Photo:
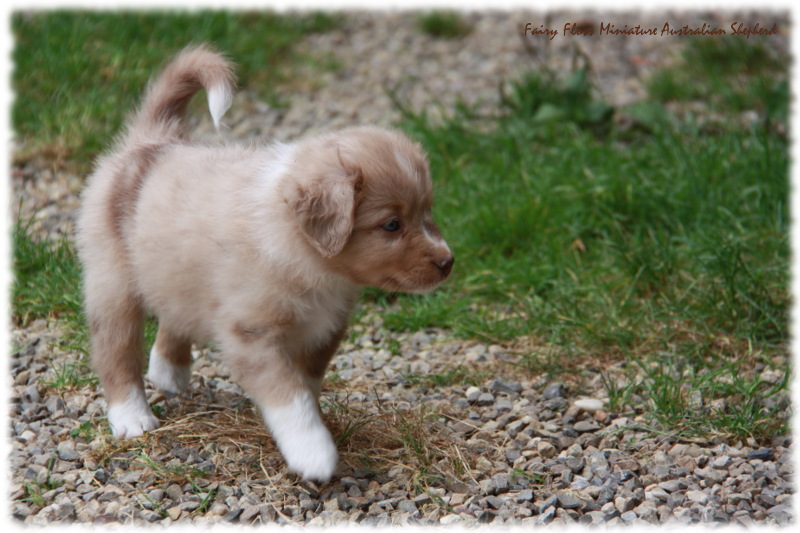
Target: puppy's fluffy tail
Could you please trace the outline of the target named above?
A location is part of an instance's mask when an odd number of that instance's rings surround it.
[[[203,89],[207,92],[209,108],[215,127],[219,127],[220,119],[231,105],[235,83],[233,64],[217,52],[205,45],[187,47],[169,64],[159,76],[152,81],[132,125],[131,134],[137,136],[141,135],[150,138],[182,138],[185,134],[183,119],[189,102],[195,93]]]

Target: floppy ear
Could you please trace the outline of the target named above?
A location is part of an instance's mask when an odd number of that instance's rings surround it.
[[[297,187],[296,195],[289,203],[296,216],[302,231],[317,251],[326,258],[333,257],[342,251],[353,230],[355,214],[355,184],[353,178],[337,176],[328,176]]]

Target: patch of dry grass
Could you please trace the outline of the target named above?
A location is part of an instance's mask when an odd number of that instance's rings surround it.
[[[233,395],[217,390],[218,401],[212,404],[193,398],[182,400],[175,409],[169,409],[162,426],[140,438],[126,441],[115,441],[107,434],[105,444],[93,454],[96,461],[102,464],[117,462],[128,463],[127,469],[143,471],[143,476],[153,476],[159,482],[190,482],[199,477],[220,483],[248,480],[279,480],[293,483],[300,480],[295,474],[282,478],[287,471],[284,462],[257,409],[247,400],[241,401],[236,408],[226,407],[237,403]],[[323,418],[337,444],[340,455],[339,473],[348,476],[353,471],[387,474],[418,494],[431,487],[447,487],[470,479],[477,455],[448,436],[446,421],[449,414],[420,405],[405,410],[379,401],[354,405],[336,396],[347,398],[347,393],[324,395],[322,401]],[[175,449],[196,453],[214,465],[213,469],[205,470],[177,457]]]

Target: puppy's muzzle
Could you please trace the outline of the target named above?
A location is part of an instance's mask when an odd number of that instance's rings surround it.
[[[445,256],[443,256],[433,261],[435,265],[441,273],[442,279],[446,279],[450,274],[452,270],[455,260],[453,254],[448,254]]]

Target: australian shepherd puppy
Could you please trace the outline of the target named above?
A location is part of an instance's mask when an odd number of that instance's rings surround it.
[[[179,393],[190,385],[192,342],[216,341],[233,376],[257,405],[289,468],[306,478],[326,481],[334,474],[338,461],[335,445],[320,416],[318,401],[323,375],[342,338],[362,286],[372,286],[392,291],[427,293],[447,278],[455,261],[431,216],[433,196],[427,161],[421,147],[396,130],[360,127],[262,147],[202,144],[188,140],[183,118],[192,95],[204,88],[215,126],[231,103],[235,81],[231,63],[205,45],[185,49],[151,84],[141,105],[112,151],[99,160],[85,190],[77,228],[78,249],[84,268],[85,308],[91,331],[92,359],[106,395],[110,425],[116,438],[133,438],[159,426],[146,400],[143,378],[143,322],[147,312],[157,316],[159,328],[149,359],[147,379],[165,393]]]

